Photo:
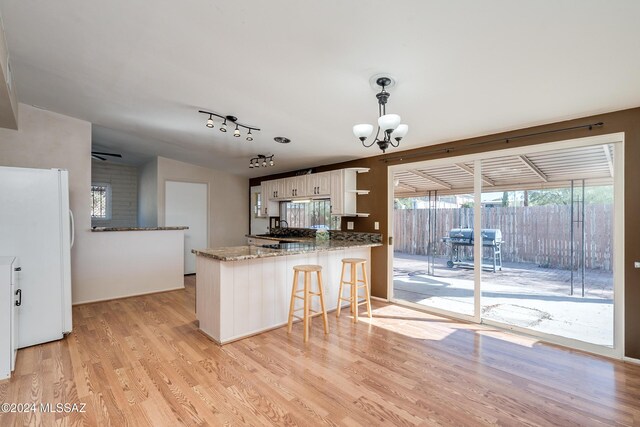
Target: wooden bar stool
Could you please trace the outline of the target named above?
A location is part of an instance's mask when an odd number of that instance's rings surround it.
[[[324,333],[328,334],[328,319],[324,301],[324,295],[322,281],[322,267],[318,265],[297,265],[293,267],[294,274],[288,321],[288,333],[291,333],[293,320],[294,317],[303,321],[304,337],[304,342],[308,342],[310,321],[312,317],[322,315],[324,326]],[[320,311],[314,311],[310,308],[312,296],[318,296],[320,303]],[[318,292],[311,292],[311,278],[314,271],[317,276],[317,282]],[[304,272],[304,285],[303,289],[298,289],[299,273]],[[298,309],[294,309],[296,299],[303,299],[303,307]],[[294,313],[301,310],[304,312],[302,317],[296,316]],[[300,292],[304,296],[298,296]]]
[[[341,305],[341,301],[349,301],[354,323],[358,321],[358,306],[362,304],[366,304],[369,319],[372,317],[370,299],[369,286],[366,271],[366,259],[356,258],[346,258],[342,260],[342,270],[339,291],[337,313],[337,317],[340,317]],[[350,293],[348,298],[343,298],[343,285],[350,285]],[[345,267],[350,264],[350,280],[345,281]],[[358,302],[359,297],[358,292],[359,289],[364,289],[364,302]],[[357,279],[357,266],[361,265],[362,279]]]

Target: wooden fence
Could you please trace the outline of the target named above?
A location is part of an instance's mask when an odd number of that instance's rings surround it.
[[[530,262],[542,266],[553,268],[571,268],[571,214],[569,205],[547,205],[544,206],[482,208],[482,228],[501,229],[503,240],[502,250],[503,262]],[[435,215],[436,224],[435,229],[436,241],[432,244],[435,256],[448,256],[449,248],[442,240],[452,228],[473,228],[473,208],[452,208],[448,209],[395,209],[394,214],[394,251],[417,255],[427,255],[429,214]],[[585,206],[585,266],[589,269],[600,269],[611,271],[612,267],[613,236],[612,205],[592,204]],[[575,262],[579,266],[580,258],[581,228],[577,224],[574,228]]]

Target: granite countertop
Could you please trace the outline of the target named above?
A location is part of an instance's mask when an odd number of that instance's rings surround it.
[[[382,244],[377,242],[369,242],[334,240],[312,241],[309,243],[293,243],[285,244],[282,249],[274,249],[257,246],[246,246],[224,247],[196,250],[191,250],[194,254],[222,261],[237,261],[261,258],[293,255],[306,253],[328,251],[360,247],[373,247],[382,246]]]
[[[152,231],[175,230],[185,230],[190,227],[184,226],[170,226],[168,227],[92,227],[91,230],[93,232],[102,232],[125,231]]]

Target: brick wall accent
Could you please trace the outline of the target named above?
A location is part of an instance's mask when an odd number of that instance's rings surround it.
[[[104,220],[92,219],[92,226],[104,227],[133,227],[137,226],[137,203],[138,171],[136,167],[108,162],[92,160],[92,183],[107,183],[111,185],[111,220]]]

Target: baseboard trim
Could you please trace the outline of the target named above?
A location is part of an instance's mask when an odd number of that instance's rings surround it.
[[[100,302],[104,302],[129,298],[147,295],[164,293],[184,289],[184,285],[179,287],[168,289],[156,291],[152,291],[133,294],[126,295],[107,298],[86,301],[76,302],[72,303],[72,306],[76,306],[96,303]]]
[[[633,358],[625,356],[624,356],[622,360],[629,363],[640,365],[640,359]]]
[[[376,297],[374,296],[370,296],[370,299],[373,300],[384,302],[389,302],[389,300],[385,298]]]

